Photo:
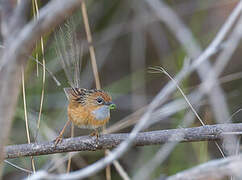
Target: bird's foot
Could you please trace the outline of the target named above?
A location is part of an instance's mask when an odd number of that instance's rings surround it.
[[[62,142],[63,138],[61,137],[57,137],[54,141],[54,147],[58,146],[56,145]]]
[[[99,132],[95,130],[95,131],[90,134],[91,135],[89,136],[96,137],[97,141],[99,137]]]

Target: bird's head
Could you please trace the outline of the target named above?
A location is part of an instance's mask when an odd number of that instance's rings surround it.
[[[117,107],[116,106],[112,101],[112,99],[110,95],[106,92],[102,90],[95,90],[97,89],[88,90],[80,88],[72,88],[71,91],[69,87],[68,90],[69,88],[68,94],[65,88],[66,95],[67,93],[68,95],[70,100],[74,101],[81,104],[81,105],[86,107],[95,117],[95,119],[99,120],[103,120],[110,117],[110,110],[114,109]]]

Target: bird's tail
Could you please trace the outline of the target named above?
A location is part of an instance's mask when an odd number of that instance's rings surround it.
[[[57,56],[60,61],[63,68],[69,84],[72,88],[79,88],[80,86],[80,76],[81,62],[83,51],[82,45],[80,40],[78,40],[76,29],[76,27],[73,19],[69,19],[68,22],[63,25],[59,27],[58,31],[55,33],[56,45],[56,50]]]

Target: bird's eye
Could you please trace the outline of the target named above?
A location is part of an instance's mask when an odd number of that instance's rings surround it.
[[[103,99],[99,97],[99,98],[96,99],[98,104],[102,104],[103,103]]]

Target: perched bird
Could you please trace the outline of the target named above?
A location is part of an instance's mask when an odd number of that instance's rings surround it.
[[[95,89],[89,90],[81,88],[65,88],[64,90],[68,98],[69,102],[68,109],[67,107],[68,116],[68,120],[66,124],[57,138],[55,142],[55,145],[59,143],[62,139],[63,134],[65,130],[65,129],[70,122],[74,123],[75,125],[81,128],[93,129],[94,131],[91,135],[98,137],[98,128],[103,126],[109,121],[110,117],[110,110],[116,108],[116,105],[112,102],[112,98],[109,94],[102,90],[97,90]]]
[[[57,44],[56,51],[68,81],[70,88],[64,88],[64,90],[69,102],[67,110],[68,114],[68,120],[59,135],[55,141],[55,145],[59,143],[62,139],[63,134],[66,128],[71,122],[78,127],[83,128],[94,129],[94,133],[91,134],[98,137],[98,128],[103,126],[109,121],[110,117],[110,109],[115,109],[116,105],[112,103],[112,99],[110,95],[104,91],[95,89],[89,90],[81,88],[81,80],[80,80],[82,59],[83,51],[83,47],[82,43],[78,39],[75,30],[72,26],[72,21],[60,28],[60,31],[57,32],[56,35]],[[85,81],[89,81],[88,79]]]

